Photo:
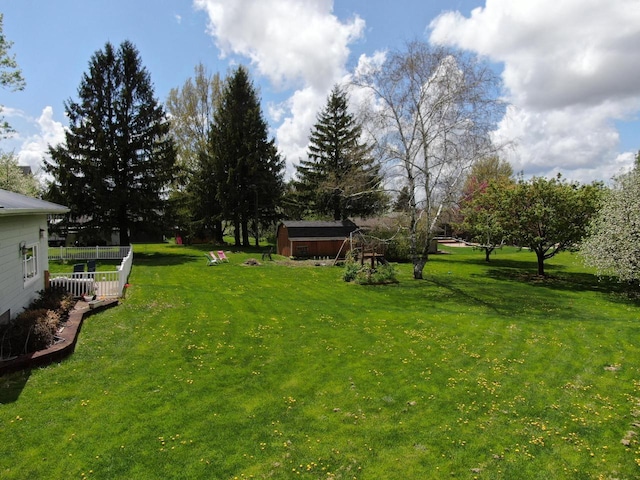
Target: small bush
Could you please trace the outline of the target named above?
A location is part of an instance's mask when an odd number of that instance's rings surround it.
[[[40,297],[32,302],[29,307],[8,324],[0,326],[0,358],[4,358],[45,349],[54,343],[56,334],[62,322],[68,318],[68,314],[74,304],[72,297],[64,292],[46,291],[48,292],[40,292]]]
[[[358,274],[361,266],[354,262],[346,262],[343,274],[343,280],[346,282],[351,282],[355,280]]]
[[[343,274],[343,280],[346,282],[354,282],[363,285],[397,283],[397,280],[394,267],[390,264],[386,264],[373,269],[367,264],[363,265],[353,261],[347,261]]]

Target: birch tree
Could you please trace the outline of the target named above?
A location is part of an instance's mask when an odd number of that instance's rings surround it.
[[[487,65],[478,61],[476,57],[447,48],[419,42],[408,43],[406,50],[390,53],[382,64],[361,70],[354,78],[355,85],[369,92],[368,109],[365,114],[370,133],[375,140],[378,151],[388,167],[387,174],[408,191],[410,251],[415,279],[421,279],[428,256],[428,248],[437,231],[438,222],[443,212],[451,204],[465,179],[465,172],[476,159],[491,155],[496,150],[488,138],[504,108],[498,97],[499,87],[498,77]]]

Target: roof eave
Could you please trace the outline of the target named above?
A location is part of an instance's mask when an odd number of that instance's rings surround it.
[[[44,215],[59,214],[64,214],[70,211],[68,208],[55,210],[53,209],[24,209],[4,208],[0,208],[0,216],[20,216],[38,214]]]

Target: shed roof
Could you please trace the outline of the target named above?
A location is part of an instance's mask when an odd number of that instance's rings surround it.
[[[38,214],[63,214],[69,211],[67,207],[53,203],[12,192],[0,189],[0,216],[13,215]]]
[[[329,240],[341,240],[347,237],[354,231],[358,229],[357,225],[353,222],[349,220],[341,221],[285,221],[281,223],[288,229],[288,236],[290,240],[324,241]]]

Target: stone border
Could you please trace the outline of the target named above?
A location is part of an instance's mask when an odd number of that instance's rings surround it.
[[[68,319],[64,324],[63,330],[56,335],[60,340],[46,349],[22,355],[10,360],[0,361],[0,376],[11,372],[43,366],[60,361],[73,353],[82,324],[85,318],[93,314],[118,305],[118,299],[107,300],[101,305],[93,309],[89,308],[88,303],[82,300],[78,300],[74,308],[70,311]]]

